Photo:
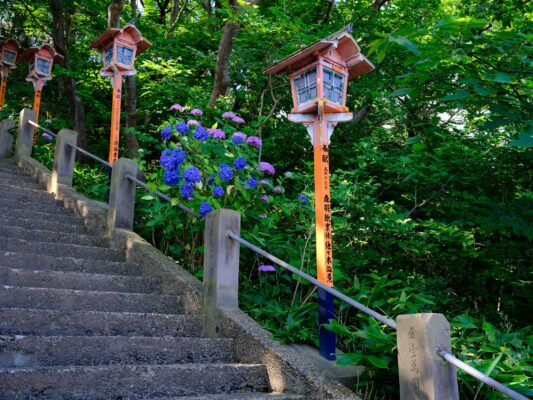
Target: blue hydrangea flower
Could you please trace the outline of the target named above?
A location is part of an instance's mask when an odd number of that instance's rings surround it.
[[[183,177],[186,181],[187,182],[193,184],[201,181],[201,174],[197,167],[191,166],[183,171]]]
[[[172,132],[172,128],[169,124],[168,126],[162,129],[161,134],[162,138],[165,140],[166,140],[170,139]]]
[[[185,183],[180,186],[180,190],[182,198],[189,198],[193,197],[194,191],[194,185],[191,183]]]
[[[174,170],[166,170],[164,174],[164,182],[166,185],[173,186],[177,185],[181,179],[179,176],[178,171]]]
[[[247,165],[247,164],[246,160],[242,157],[238,157],[234,162],[233,165],[237,171],[243,170]]]
[[[219,186],[215,186],[212,191],[214,196],[219,197],[220,197],[224,196],[225,192],[223,188]]]
[[[161,155],[160,160],[160,165],[164,168],[168,170],[169,169],[175,169],[176,165],[175,160],[172,154],[172,150],[164,150]]]
[[[219,174],[220,178],[223,182],[228,182],[232,180],[233,176],[234,175],[232,170],[231,167],[225,164],[221,164],[219,168],[220,168]]]
[[[194,136],[195,139],[202,141],[202,142],[207,140],[209,136],[209,134],[207,130],[201,126],[198,126],[193,136]]]
[[[213,210],[211,205],[207,202],[203,202],[200,204],[199,211],[200,215],[203,216],[204,216],[209,213]]]
[[[309,204],[309,200],[308,196],[304,195],[305,194],[301,194],[297,196],[301,206],[305,206]]]
[[[189,127],[186,122],[182,122],[178,124],[177,123],[176,128],[177,132],[181,134],[185,134],[189,133]]]
[[[257,180],[251,177],[251,178],[248,179],[247,182],[246,182],[249,187],[253,189],[254,188],[256,188],[257,184]]]
[[[172,156],[175,160],[175,162],[179,165],[181,165],[184,161],[186,158],[186,153],[182,149],[176,149],[172,150]]]
[[[208,184],[213,185],[215,181],[215,179],[217,175],[217,173],[212,173],[211,175],[210,173],[208,180]]]

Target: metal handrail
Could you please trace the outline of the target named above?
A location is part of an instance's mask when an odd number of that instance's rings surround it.
[[[57,134],[51,131],[46,128],[43,127],[35,122],[31,120],[29,120],[28,123],[33,126],[40,129],[49,134],[53,136],[53,137],[57,137]]]

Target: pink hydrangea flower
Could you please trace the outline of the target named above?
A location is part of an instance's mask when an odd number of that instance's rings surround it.
[[[274,187],[272,191],[275,193],[282,194],[280,193],[285,193],[285,189],[280,186],[275,186],[277,187]]]
[[[270,265],[261,265],[258,267],[258,271],[261,272],[275,272],[276,270],[274,266]]]
[[[192,119],[187,121],[187,125],[192,126],[198,126],[201,124],[196,120]]]
[[[261,180],[259,183],[262,185],[270,185],[270,182],[267,180]]]
[[[233,118],[237,116],[232,112],[231,111],[227,111],[222,114],[222,118],[232,119]]]
[[[203,111],[201,109],[195,108],[190,111],[190,114],[196,116],[201,116],[203,115]]]
[[[170,110],[176,110],[180,112],[182,112],[184,108],[183,107],[182,105],[178,104],[173,104],[170,108]]]
[[[231,119],[234,123],[239,124],[244,124],[245,122],[243,118],[237,116],[233,116]]]
[[[259,165],[259,170],[267,173],[270,175],[274,175],[275,173],[275,169],[270,163],[266,162],[260,162]]]
[[[225,132],[219,129],[211,128],[209,128],[208,131],[209,135],[217,139],[225,139],[226,137]]]
[[[262,145],[262,141],[259,137],[255,136],[249,136],[246,141],[248,145],[255,147],[261,147]]]

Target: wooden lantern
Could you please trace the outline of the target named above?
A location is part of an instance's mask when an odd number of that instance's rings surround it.
[[[19,51],[20,47],[18,41],[14,39],[8,39],[8,40],[0,42],[0,110],[4,109],[5,100],[5,96],[7,85],[7,79],[10,69],[15,69]]]

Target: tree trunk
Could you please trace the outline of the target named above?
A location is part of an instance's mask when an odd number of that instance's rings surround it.
[[[218,97],[227,93],[230,82],[229,74],[230,60],[231,53],[233,49],[233,40],[237,33],[239,28],[238,25],[230,21],[227,21],[224,26],[223,33],[219,44],[216,63],[214,85],[209,104],[212,107],[216,107]]]
[[[111,28],[120,28],[120,20],[122,12],[124,5],[124,0],[112,0],[110,5],[108,8],[108,27]]]
[[[77,93],[75,80],[71,77],[61,77],[59,80],[60,86],[69,100],[74,118],[74,130],[78,132],[77,144],[82,148],[87,148],[87,139],[85,113],[84,105]],[[58,62],[64,69],[69,69],[69,61],[68,54],[66,50],[65,33],[65,25],[64,10],[62,0],[50,0],[50,4],[53,18],[53,37],[55,48],[64,58]]]
[[[125,84],[126,88],[125,93],[126,123],[126,145],[125,149],[126,157],[132,159],[138,155],[139,145],[138,138],[130,131],[135,129],[137,125],[136,112],[137,108],[136,95],[136,85],[135,76],[127,76],[125,79]],[[131,0],[131,10],[133,15],[136,16],[138,11],[137,0]],[[132,20],[135,21],[136,17]]]
[[[170,39],[177,24],[180,18],[188,4],[188,0],[183,0],[183,3],[180,7],[180,0],[173,0],[170,18],[169,27],[166,35],[166,39]]]

